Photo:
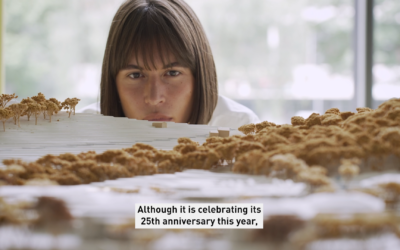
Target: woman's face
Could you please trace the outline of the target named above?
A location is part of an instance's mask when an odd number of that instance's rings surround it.
[[[142,56],[139,56],[139,62],[133,54],[127,66],[119,71],[116,81],[119,95],[124,113],[126,117],[142,120],[157,121],[171,121],[179,123],[186,123],[189,119],[192,106],[194,83],[194,77],[190,69],[179,64],[174,56],[170,53],[169,58],[170,65],[163,65],[161,58],[158,56],[154,57],[155,69],[147,70],[144,67]]]

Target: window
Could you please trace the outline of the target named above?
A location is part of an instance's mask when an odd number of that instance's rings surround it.
[[[113,16],[123,0],[43,0],[39,1],[23,0],[4,0],[5,10],[5,35],[4,48],[6,79],[6,93],[16,93],[22,98],[35,95],[39,92],[43,92],[47,98],[53,97],[62,100],[68,97],[77,97],[81,99],[78,109],[96,101],[99,93],[100,76],[102,60],[109,29]]]
[[[323,112],[330,107],[337,107],[347,110],[351,109],[354,88],[353,79],[353,61],[352,42],[354,9],[353,1],[345,0],[248,0],[244,1],[234,0],[215,1],[211,0],[187,0],[199,17],[208,35],[216,62],[220,92],[225,95],[253,109],[261,119],[281,123],[290,123],[290,117],[295,115],[308,116],[313,112]]]
[[[375,0],[374,15],[374,57],[373,76],[374,81],[372,94],[374,101],[374,109],[381,103],[388,99],[395,97],[400,98],[400,1],[382,0]]]

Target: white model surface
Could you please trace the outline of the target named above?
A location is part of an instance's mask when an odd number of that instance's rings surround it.
[[[215,203],[223,202],[236,203],[262,203],[264,207],[264,216],[279,215],[294,215],[306,220],[313,218],[317,213],[337,213],[342,214],[377,213],[385,211],[385,205],[382,199],[366,194],[348,191],[338,186],[339,192],[310,194],[308,186],[303,183],[260,176],[237,174],[227,171],[222,173],[203,170],[186,170],[172,174],[159,174],[147,176],[139,176],[75,186],[0,186],[0,196],[9,201],[33,201],[40,196],[49,196],[60,198],[66,202],[73,216],[77,218],[96,218],[108,223],[119,223],[135,217],[135,203],[183,203],[192,202]],[[34,161],[47,154],[78,153],[90,151],[103,152],[110,149],[128,148],[139,142],[151,145],[158,149],[172,150],[181,136],[203,144],[210,135],[210,131],[218,131],[218,127],[203,125],[194,125],[171,123],[165,128],[160,129],[152,126],[152,122],[123,118],[116,118],[93,114],[77,113],[69,118],[65,111],[53,116],[51,123],[42,116],[38,119],[38,125],[34,125],[34,120],[28,121],[26,117],[22,117],[20,129],[11,119],[6,124],[6,132],[0,131],[0,162],[5,159],[21,159],[25,161]],[[0,228],[0,233],[4,236],[15,234],[15,231]],[[11,237],[2,237],[4,246],[13,246],[10,242]],[[237,129],[228,129],[230,135],[243,135]],[[368,187],[369,182],[379,182],[380,180],[371,178],[363,184]],[[236,249],[241,249],[245,246],[238,245]],[[385,179],[392,179],[385,175]],[[397,175],[392,177],[399,179]]]
[[[209,131],[218,129],[216,127],[205,125],[191,125],[184,123],[176,123],[168,122],[167,128],[159,129],[152,126],[152,122],[125,118],[118,118],[100,115],[83,113],[77,113],[69,118],[67,112],[63,111],[58,114],[53,116],[51,123],[42,116],[38,118],[38,123],[36,126],[34,120],[27,121],[27,117],[21,117],[21,126],[14,125],[12,118],[6,122],[6,132],[0,131],[0,162],[5,159],[17,158],[27,161],[33,161],[47,154],[52,154],[56,155],[64,153],[72,153],[76,154],[92,150],[98,153],[111,149],[118,149],[130,147],[134,144],[141,142],[153,146],[158,149],[167,150],[172,150],[177,144],[177,138],[186,137],[201,144],[209,137]],[[243,135],[237,129],[231,129],[231,135]]]

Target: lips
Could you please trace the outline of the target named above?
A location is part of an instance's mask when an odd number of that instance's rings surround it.
[[[160,114],[153,114],[149,115],[143,118],[143,120],[154,121],[172,121],[172,119],[174,118],[170,117]]]

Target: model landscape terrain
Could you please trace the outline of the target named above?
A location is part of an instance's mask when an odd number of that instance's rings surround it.
[[[70,216],[67,207],[74,208],[73,202],[65,202],[60,195],[53,198],[40,196],[42,189],[34,194],[36,205],[30,205],[7,202],[12,187],[20,187],[21,192],[27,188],[46,185],[57,189],[88,186],[99,188],[99,196],[107,188],[111,200],[116,194],[135,198],[138,202],[145,192],[156,200],[174,199],[183,200],[188,199],[211,200],[221,202],[250,202],[257,199],[263,203],[265,212],[264,230],[245,230],[240,239],[241,244],[252,244],[261,249],[315,249],[316,243],[319,249],[349,249],[341,239],[350,238],[362,243],[369,239],[382,240],[389,238],[400,246],[400,218],[397,211],[400,192],[400,99],[392,99],[382,104],[376,109],[358,108],[356,113],[330,109],[322,115],[314,113],[309,118],[293,117],[290,124],[278,125],[267,121],[257,124],[249,124],[239,128],[240,133],[233,130],[230,137],[208,136],[217,128],[204,125],[168,124],[168,128],[154,128],[150,122],[100,116],[85,116],[78,114],[69,122],[59,122],[60,126],[78,124],[82,131],[81,141],[89,135],[90,125],[96,126],[103,120],[96,143],[80,144],[78,139],[73,146],[62,147],[59,154],[46,154],[47,143],[36,147],[42,151],[26,151],[38,156],[35,160],[2,156],[4,166],[0,171],[0,196],[4,196],[2,206],[8,208],[0,216],[0,222],[3,226],[17,224],[37,228],[38,223],[45,224],[46,218],[38,209],[54,199],[60,213],[60,225],[69,224],[74,214]],[[127,220],[112,226],[108,225],[110,236],[123,235],[132,241],[141,242],[145,241],[139,230],[134,230],[134,222]],[[199,231],[190,231],[202,239],[206,237],[225,237],[228,242],[236,241],[229,231]],[[169,231],[153,230],[148,236],[154,244]],[[37,215],[34,219],[19,215],[27,210],[33,210]],[[329,239],[336,239],[340,248],[334,248],[323,243]],[[100,150],[98,145],[102,136],[107,143]],[[130,145],[125,136],[136,142],[130,146],[116,147],[120,145]],[[298,204],[304,207],[304,214],[292,204]],[[50,113],[55,112],[53,108],[47,108],[47,115],[50,120]],[[107,133],[114,134],[113,139],[107,139]],[[279,212],[271,212],[271,207],[276,207]],[[17,147],[8,153],[20,152]],[[26,110],[13,120],[18,124],[18,119]],[[33,136],[43,136],[37,130]],[[197,191],[185,191],[188,186]],[[74,153],[79,148],[88,150]],[[321,201],[331,205],[320,206]],[[21,128],[29,121],[24,119]],[[73,106],[65,106],[71,112]],[[192,180],[190,185],[186,180]]]

